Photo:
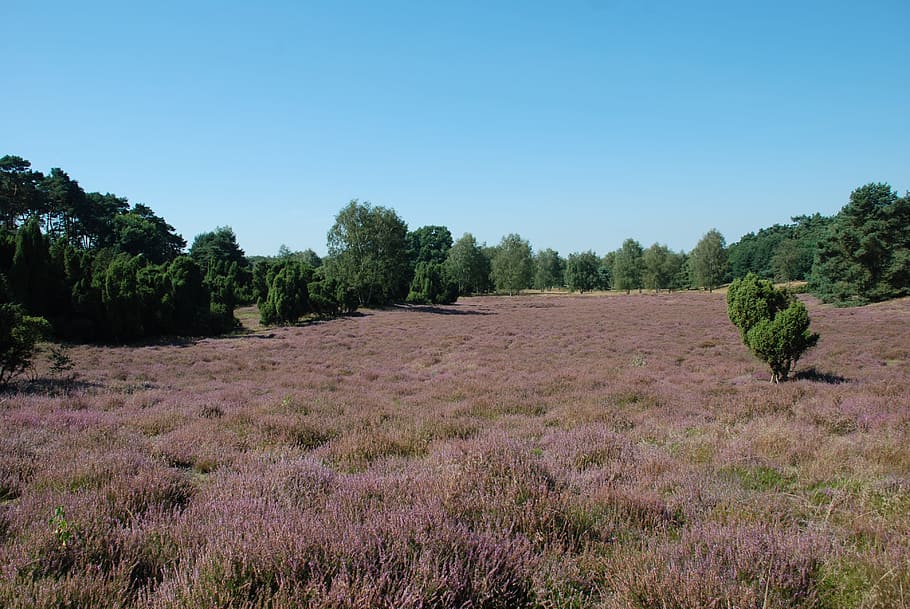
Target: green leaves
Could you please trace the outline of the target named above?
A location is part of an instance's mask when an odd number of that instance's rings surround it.
[[[29,369],[39,341],[50,333],[50,325],[44,318],[25,315],[21,306],[17,304],[7,302],[0,304],[0,388],[8,385],[11,380],[20,374]]]
[[[810,319],[805,305],[786,292],[775,288],[769,281],[760,279],[752,272],[744,278],[735,280],[730,286],[727,293],[728,317],[739,329],[742,340],[754,355],[769,365],[772,373],[772,382],[786,381],[792,368],[804,352],[818,343],[819,335],[809,331]]]
[[[878,301],[910,294],[910,270],[907,263],[910,256],[910,197],[898,198],[887,184],[868,184],[851,193],[850,201],[835,218],[831,227],[820,241],[810,280],[810,289],[824,301],[840,305],[855,305]]]

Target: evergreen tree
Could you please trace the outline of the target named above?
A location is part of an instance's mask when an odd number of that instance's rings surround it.
[[[769,365],[772,374],[771,381],[775,383],[787,380],[794,366],[804,352],[816,344],[819,336],[809,331],[809,318],[806,306],[787,292],[775,288],[770,281],[761,279],[753,272],[743,278],[734,280],[729,287],[726,298],[729,318],[739,330],[742,340],[754,355]]]
[[[293,260],[287,260],[276,273],[271,280],[266,300],[259,303],[261,323],[270,325],[294,323],[309,310],[308,284],[312,277],[312,270]]]
[[[849,202],[836,217],[819,243],[810,279],[810,289],[824,301],[842,305],[867,303],[910,294],[910,227],[910,196],[899,198],[887,184],[869,184],[852,191]]]

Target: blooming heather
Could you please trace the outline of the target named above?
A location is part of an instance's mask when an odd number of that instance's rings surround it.
[[[790,383],[769,387],[761,364],[745,353],[716,293],[467,298],[452,306],[387,308],[331,321],[186,344],[121,347],[78,346],[69,350],[78,370],[77,382],[24,384],[0,400],[0,607],[422,607],[906,607],[910,585],[910,360],[910,300],[837,310],[806,299],[814,325],[826,340],[801,360]]]

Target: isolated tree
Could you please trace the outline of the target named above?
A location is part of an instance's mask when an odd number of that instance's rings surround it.
[[[393,210],[353,200],[337,214],[336,220],[328,235],[329,264],[331,268],[331,274],[344,284],[353,287],[363,305],[383,304],[405,297],[410,279],[410,268],[408,254],[407,226]]]
[[[564,262],[555,250],[548,248],[537,253],[534,259],[535,266],[534,283],[535,288],[543,290],[549,290],[563,284],[564,274]]]
[[[469,295],[473,293],[485,292],[488,288],[490,272],[490,261],[478,245],[474,235],[466,233],[457,240],[449,251],[445,264],[450,278],[455,281],[458,287],[459,295]]]
[[[565,283],[567,288],[571,291],[577,291],[582,292],[594,290],[598,287],[599,281],[598,269],[600,261],[594,252],[589,250],[585,252],[570,254],[566,261],[565,268]]]
[[[639,242],[631,238],[625,240],[620,248],[613,253],[613,270],[612,285],[614,290],[624,290],[628,293],[633,289],[641,289],[642,285],[643,259],[643,250]]]
[[[819,336],[809,330],[810,320],[805,305],[786,291],[775,288],[770,281],[761,279],[753,272],[743,278],[734,280],[729,287],[726,298],[729,318],[739,330],[742,340],[754,355],[769,365],[771,369],[771,382],[778,383],[787,380],[793,368],[804,352],[817,344]]]
[[[491,272],[493,281],[497,290],[506,291],[511,295],[529,287],[533,277],[533,266],[532,251],[529,242],[523,239],[517,234],[511,234],[504,237],[497,248],[496,253],[492,260],[492,267]]]
[[[690,269],[693,281],[695,285],[711,291],[722,284],[727,271],[727,256],[724,237],[714,228],[704,235],[690,254]]]

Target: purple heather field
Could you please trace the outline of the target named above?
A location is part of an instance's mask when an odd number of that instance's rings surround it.
[[[806,298],[820,344],[799,362],[795,380],[776,386],[768,382],[770,374],[743,346],[718,293],[466,298],[448,307],[394,307],[330,321],[175,344],[71,347],[76,379],[62,380],[38,365],[35,381],[0,397],[0,608],[96,607],[543,608],[657,608],[909,607],[910,586],[910,299],[839,310]]]

